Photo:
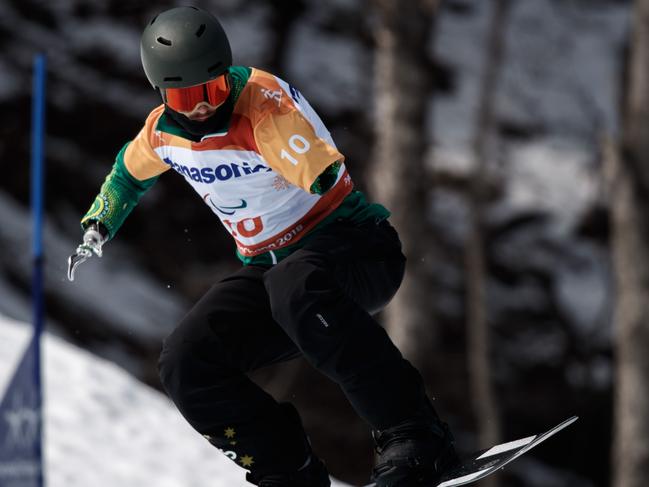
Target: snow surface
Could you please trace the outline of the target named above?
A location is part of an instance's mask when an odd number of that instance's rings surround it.
[[[143,385],[115,364],[98,358],[55,337],[45,333],[43,344],[45,419],[44,431],[45,445],[44,451],[47,487],[241,487],[250,485],[243,480],[245,472],[220,453],[189,426],[165,396]],[[3,395],[12,374],[32,333],[31,326],[0,316],[0,391]],[[333,480],[332,486],[341,487],[347,485]]]
[[[507,184],[504,205],[519,211],[539,210],[552,215],[557,231],[566,234],[570,233],[586,212],[601,195],[599,172],[592,164],[593,156],[591,150],[562,138],[546,138],[538,143],[530,143],[522,145],[512,145],[510,152],[512,160],[509,170],[510,184]]]

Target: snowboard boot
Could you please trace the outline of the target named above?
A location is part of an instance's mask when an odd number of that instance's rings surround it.
[[[419,418],[400,423],[393,427],[380,431],[372,431],[377,457],[372,477],[377,487],[412,487],[416,486],[433,487],[438,483],[443,473],[459,461],[454,446],[454,440],[447,425],[436,419],[423,420]]]
[[[280,403],[280,410],[287,423],[294,426],[290,429],[302,430],[302,445],[293,444],[289,445],[282,445],[280,437],[277,446],[278,451],[291,451],[292,459],[284,464],[276,472],[268,467],[263,471],[249,472],[246,476],[247,481],[260,487],[330,487],[329,475],[324,464],[313,452],[308,437],[304,434],[301,419],[298,412],[291,403]],[[299,457],[297,452],[302,452]],[[295,465],[292,469],[289,465]]]
[[[312,453],[307,460],[307,464],[296,472],[271,474],[265,475],[255,482],[250,477],[249,473],[247,479],[249,482],[254,483],[260,487],[330,487],[330,481],[328,473],[323,462]]]

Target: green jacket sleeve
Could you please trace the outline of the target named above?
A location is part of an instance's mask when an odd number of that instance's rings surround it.
[[[109,173],[91,207],[81,220],[81,225],[84,230],[93,222],[101,223],[108,231],[108,239],[113,238],[117,231],[138,202],[140,198],[157,180],[158,176],[141,181],[131,176],[124,163],[124,155],[128,142],[120,151],[117,156],[111,172]]]
[[[312,194],[317,194],[321,195],[327,192],[334,184],[338,176],[339,171],[341,166],[341,161],[336,161],[325,169],[318,177],[309,189]]]

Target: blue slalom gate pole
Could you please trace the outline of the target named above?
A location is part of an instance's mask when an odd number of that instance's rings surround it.
[[[31,201],[33,225],[32,253],[33,257],[32,294],[34,328],[33,343],[34,362],[33,375],[33,382],[36,395],[36,404],[40,418],[38,435],[42,437],[35,442],[34,456],[36,461],[41,468],[37,480],[37,487],[43,487],[42,424],[43,426],[41,363],[41,337],[44,326],[43,264],[43,255],[42,234],[44,222],[43,218],[45,169],[44,160],[46,77],[46,57],[42,54],[37,54],[34,61],[32,116],[31,187]]]
[[[0,398],[0,486],[43,487],[44,478],[42,437],[43,413],[43,400],[41,376],[41,336],[44,324],[43,285],[43,258],[42,243],[44,183],[45,83],[46,61],[44,55],[37,55],[34,61],[34,70],[32,112],[31,202],[33,222],[33,238],[32,242],[33,262],[32,289],[33,317],[33,334],[5,390],[4,396]]]

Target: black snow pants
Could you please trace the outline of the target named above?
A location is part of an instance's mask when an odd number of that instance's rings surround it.
[[[397,233],[387,221],[359,226],[340,220],[310,238],[304,246],[271,268],[248,266],[215,284],[200,300],[165,341],[159,364],[161,380],[167,392],[187,421],[213,444],[241,466],[259,475],[280,471],[294,471],[304,464],[308,450],[300,421],[247,377],[246,373],[267,365],[302,356],[314,367],[339,385],[358,414],[374,429],[383,429],[410,417],[427,403],[420,375],[402,355],[372,316],[390,301],[402,281],[405,263]]]

